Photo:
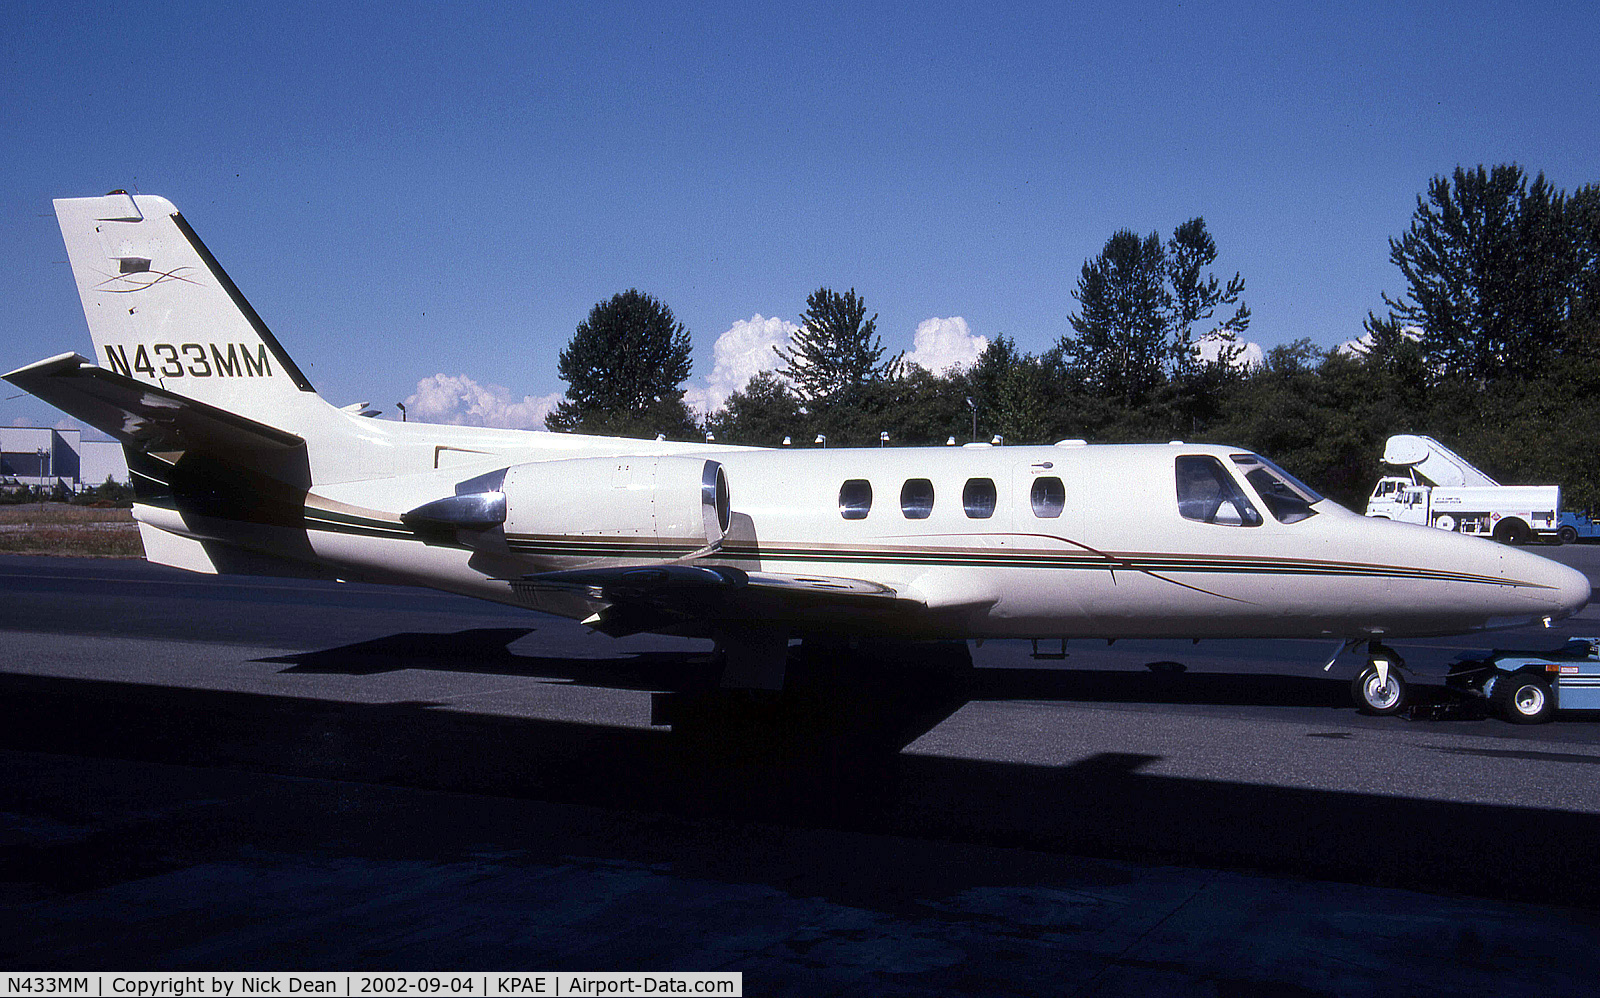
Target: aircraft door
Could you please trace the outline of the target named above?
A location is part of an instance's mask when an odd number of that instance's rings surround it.
[[[1010,498],[1011,528],[1024,547],[1046,547],[1064,552],[1082,552],[1083,532],[1090,521],[1093,498],[1086,490],[1082,475],[1069,454],[1065,459],[1049,459],[1021,462],[1011,470],[1011,494]]]
[[[1052,459],[1030,461],[1016,466],[1013,471],[1009,508],[1014,532],[1020,536],[1045,535],[1038,539],[1054,538],[1057,544],[1072,541],[1080,541],[1085,521],[1085,503],[1087,498],[1067,466],[1069,462]]]
[[[1010,470],[1009,495],[1004,500],[1011,516],[1010,553],[1011,559],[999,613],[1016,621],[1037,621],[1037,636],[1051,636],[1050,621],[1064,614],[1081,617],[1092,612],[1095,569],[1084,570],[1086,558],[1082,537],[1087,497],[1081,477],[1072,467],[1076,454],[1019,461]]]

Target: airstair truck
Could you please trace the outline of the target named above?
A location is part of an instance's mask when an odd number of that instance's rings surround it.
[[[1521,544],[1536,538],[1559,543],[1560,486],[1504,486],[1431,437],[1410,434],[1391,436],[1386,442],[1383,463],[1407,470],[1407,477],[1390,476],[1380,479],[1364,513],[1368,516],[1435,526],[1446,530],[1488,537],[1510,544]]]

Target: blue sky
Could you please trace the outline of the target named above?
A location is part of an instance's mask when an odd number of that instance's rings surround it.
[[[504,388],[504,399],[533,401],[561,391],[555,357],[594,303],[633,286],[662,298],[694,334],[697,386],[714,372],[716,339],[753,315],[795,321],[816,286],[858,289],[891,350],[909,349],[919,323],[961,316],[971,336],[1008,335],[1037,353],[1066,331],[1078,269],[1118,227],[1166,233],[1189,216],[1204,215],[1220,247],[1219,271],[1243,273],[1255,319],[1247,337],[1269,346],[1303,337],[1327,347],[1355,336],[1383,290],[1402,290],[1386,255],[1429,178],[1462,165],[1515,161],[1568,190],[1600,179],[1600,24],[1591,4],[1287,4],[811,5],[510,4],[170,4],[142,7],[63,3],[8,7],[0,68],[0,367],[90,346],[48,201],[127,187],[173,199],[324,395],[336,404],[368,400],[388,410],[436,374]],[[55,410],[23,398],[0,404],[0,421],[56,422]]]

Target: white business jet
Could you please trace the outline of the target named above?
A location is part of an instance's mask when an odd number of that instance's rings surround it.
[[[1590,599],[1586,576],[1539,556],[1436,529],[1364,518],[1332,503],[1261,456],[1228,446],[1171,444],[780,450],[382,421],[325,402],[172,204],[157,196],[108,195],[54,202],[94,344],[95,360],[69,352],[8,373],[6,379],[124,443],[137,494],[134,513],[149,560],[194,571],[365,580],[423,586],[572,617],[613,636],[645,631],[715,638],[727,687],[781,688],[790,639],[1330,638],[1346,650],[1367,644],[1367,663],[1354,684],[1359,702],[1377,713],[1401,709],[1405,686],[1385,639],[1459,633],[1566,618]]]

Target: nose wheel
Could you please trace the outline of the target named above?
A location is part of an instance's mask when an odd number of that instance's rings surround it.
[[[1403,660],[1390,649],[1373,641],[1369,646],[1366,664],[1352,681],[1352,694],[1358,709],[1364,713],[1382,716],[1397,714],[1405,707],[1407,696],[1406,683],[1399,673],[1404,664]]]

